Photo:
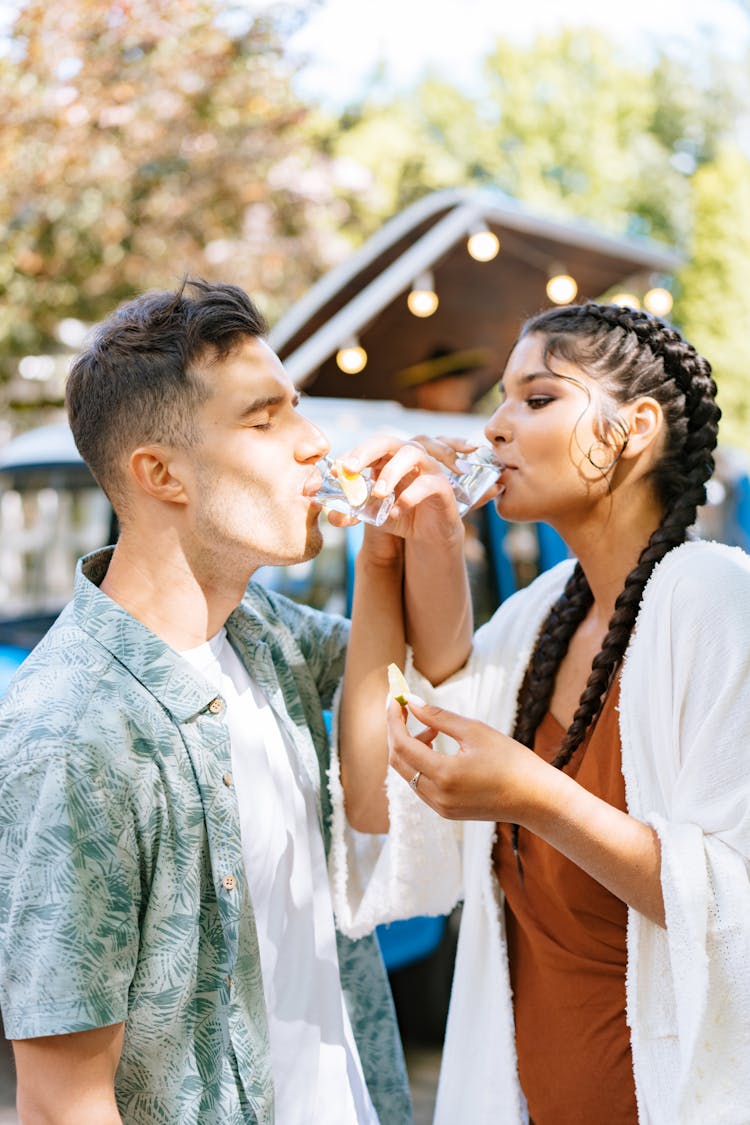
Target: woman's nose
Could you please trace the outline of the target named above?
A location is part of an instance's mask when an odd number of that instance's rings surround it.
[[[492,445],[508,442],[510,439],[510,431],[503,405],[500,405],[487,422],[484,428],[484,432],[487,439]]]

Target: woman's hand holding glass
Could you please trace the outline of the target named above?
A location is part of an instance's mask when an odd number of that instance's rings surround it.
[[[476,458],[476,444],[462,440],[421,436],[407,441],[388,435],[374,435],[335,463],[339,478],[359,473],[366,474],[361,491],[367,491],[367,501],[362,510],[373,514],[363,518],[395,536],[437,540],[444,539],[452,527],[458,532],[461,517],[473,504],[482,503],[501,490],[497,482],[498,468],[487,449],[483,460]],[[357,522],[361,515],[353,505],[350,515],[346,514],[347,503],[334,501],[333,506],[324,503],[335,525],[344,526]],[[473,496],[467,495],[460,482],[465,479],[474,489]],[[344,493],[352,490],[344,479]]]
[[[504,467],[496,459],[493,449],[486,445],[478,445],[461,438],[439,436],[434,438],[426,435],[421,435],[411,440],[418,442],[442,465],[456,498],[459,514],[463,517],[469,511],[484,504],[503,491],[498,481]]]

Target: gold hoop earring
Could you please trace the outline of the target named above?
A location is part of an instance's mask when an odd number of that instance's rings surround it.
[[[592,456],[592,452],[598,445],[610,452],[610,448],[603,442],[596,442],[591,445],[586,455],[586,458],[593,468],[602,473],[606,473],[616,465],[628,444],[630,434],[628,432],[624,437],[623,443],[619,450],[611,458],[608,463],[601,465],[596,462]]]

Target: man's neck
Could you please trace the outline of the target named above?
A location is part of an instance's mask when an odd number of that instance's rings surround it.
[[[109,567],[99,589],[174,649],[180,651],[197,646],[216,634],[243,596],[250,574],[242,574],[232,582],[217,568],[210,568],[210,577],[201,576],[196,566],[191,564],[173,537],[161,536],[158,543],[150,543],[148,551],[144,549],[142,536],[137,543],[124,532],[116,546]]]

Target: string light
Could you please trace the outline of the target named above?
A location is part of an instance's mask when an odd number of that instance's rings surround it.
[[[425,318],[434,314],[439,304],[439,299],[434,287],[434,277],[431,271],[426,271],[416,278],[407,297],[407,305],[411,313],[415,316]]]
[[[640,309],[641,305],[639,298],[635,294],[627,292],[621,292],[612,296],[609,303],[634,309]]]
[[[346,374],[357,374],[365,368],[368,360],[367,352],[360,344],[355,336],[343,343],[336,355],[336,363],[340,370]]]
[[[673,298],[671,293],[666,288],[659,286],[654,286],[645,293],[643,300],[644,307],[653,315],[659,317],[665,317],[671,312],[673,305]]]
[[[570,304],[575,298],[578,291],[578,285],[574,278],[561,267],[551,267],[550,276],[546,285],[546,292],[550,301],[558,305]]]
[[[467,241],[467,249],[471,257],[480,262],[490,261],[496,257],[500,249],[500,241],[497,235],[486,227],[476,227],[471,232]]]

